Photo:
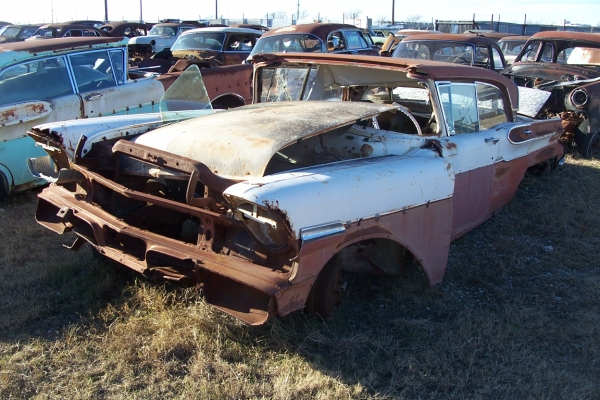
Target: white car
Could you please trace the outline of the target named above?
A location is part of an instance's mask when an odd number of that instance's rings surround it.
[[[154,25],[147,35],[130,38],[129,43],[129,52],[131,57],[137,57],[146,58],[165,49],[170,48],[175,42],[181,33],[191,29],[197,28],[197,26],[189,24],[173,23],[161,23]]]
[[[142,274],[201,288],[207,302],[250,324],[261,324],[270,318],[303,309],[328,317],[340,299],[342,271],[400,274],[408,262],[422,268],[431,286],[441,283],[447,262],[450,242],[487,220],[511,200],[528,167],[562,160],[564,150],[558,139],[562,131],[560,119],[537,120],[518,115],[518,90],[510,80],[488,69],[426,61],[362,56],[297,53],[255,55],[254,104],[169,123],[156,116],[64,122],[36,127],[29,133],[40,143],[45,143],[59,170],[52,184],[40,194],[36,220],[58,234],[73,230],[78,238],[71,248],[77,251],[86,241],[102,254]],[[72,139],[80,144],[73,152],[60,143]]]

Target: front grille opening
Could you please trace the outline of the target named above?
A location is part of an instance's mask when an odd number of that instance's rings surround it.
[[[108,247],[115,249],[132,256],[138,260],[143,261],[145,257],[146,248],[146,244],[143,240],[124,234],[118,232],[105,226],[105,240]]]
[[[95,245],[99,245],[98,244],[93,228],[87,223],[83,222],[75,227],[74,228],[73,230],[76,234],[84,239],[89,242]]]
[[[196,245],[198,242],[198,236],[200,232],[200,225],[197,220],[193,219],[188,219],[183,222],[181,232],[181,241],[191,244]]]
[[[195,264],[192,260],[186,259],[181,259],[165,254],[151,250],[149,250],[146,255],[146,263],[150,269],[174,269],[179,271],[183,274],[186,275],[194,271]]]

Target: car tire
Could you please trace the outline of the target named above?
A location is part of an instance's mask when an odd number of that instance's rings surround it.
[[[575,133],[574,140],[577,147],[578,152],[583,156],[587,158],[600,158],[600,130],[593,133],[588,134],[584,133],[589,130],[589,122],[590,121],[586,120],[581,123]]]
[[[10,192],[8,185],[8,181],[4,173],[0,172],[0,202],[1,202],[5,201],[8,197]]]
[[[314,314],[318,315],[324,319],[330,318],[341,301],[341,292],[343,284],[343,277],[342,272],[335,262],[328,262],[319,274],[312,287],[306,303],[305,310],[308,314]]]

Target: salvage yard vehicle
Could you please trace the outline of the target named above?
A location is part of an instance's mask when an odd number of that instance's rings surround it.
[[[151,28],[150,24],[131,22],[111,22],[102,25],[98,29],[104,32],[107,36],[118,37],[126,37],[131,38],[141,36],[146,36]]]
[[[45,154],[41,145],[37,146],[27,135],[27,130],[38,124],[69,119],[158,111],[158,103],[165,91],[182,72],[161,75],[137,76],[135,80],[127,74],[127,39],[107,37],[103,38],[68,38],[0,44],[0,200],[10,194],[48,183],[43,179],[32,175],[27,167],[27,160]],[[251,101],[252,95],[250,88],[252,72],[251,66],[239,65],[220,69],[213,68],[203,74],[210,98],[217,108],[235,107]]]
[[[507,66],[501,50],[495,40],[486,37],[464,34],[416,34],[408,36],[401,41],[396,48],[392,56],[398,58],[407,58],[437,61],[481,67],[500,72]]]
[[[379,55],[379,50],[367,33],[352,25],[331,23],[314,23],[296,25],[270,30],[262,35],[247,60],[249,63],[254,55],[265,52],[300,52],[368,55]]]
[[[208,27],[189,30],[181,34],[171,48],[171,52],[174,58],[182,58],[204,60],[209,60],[212,66],[233,65],[242,63],[249,55],[256,43],[257,39],[261,37],[262,32],[256,29],[221,27]]]
[[[146,36],[139,36],[131,38],[129,42],[129,51],[130,57],[141,59],[148,58],[157,53],[163,50],[171,48],[177,39],[177,37],[185,31],[197,28],[197,26],[192,24],[176,23],[158,23],[160,24],[155,24]]]
[[[451,241],[481,224],[511,200],[528,167],[561,161],[564,151],[558,139],[562,132],[560,118],[537,121],[517,114],[518,90],[510,80],[490,70],[427,61],[347,55],[282,53],[255,55],[254,104],[175,122],[172,112],[159,115],[112,117],[38,125],[29,135],[43,145],[58,167],[45,173],[53,183],[40,193],[36,221],[59,235],[71,230],[78,236],[70,249],[77,250],[86,242],[103,255],[145,275],[201,288],[208,303],[250,324],[259,325],[273,317],[304,309],[326,318],[332,314],[340,298],[342,271],[399,274],[410,262],[420,266],[431,286],[442,282]],[[167,92],[169,100],[175,97],[176,82]]]
[[[109,36],[93,26],[84,24],[61,23],[59,24],[49,24],[40,26],[34,33],[33,35],[25,40],[56,38],[77,37],[98,37]]]
[[[565,144],[574,146],[579,153],[588,158],[600,156],[600,34],[563,31],[548,31],[534,34],[524,46],[512,65],[502,72],[505,76],[509,77],[519,86],[535,88],[549,92],[550,96],[537,118],[561,116],[567,129],[563,140]]]
[[[41,26],[38,24],[36,25],[10,25],[4,26],[0,28],[0,43],[7,43],[23,41],[32,36],[37,30]]]

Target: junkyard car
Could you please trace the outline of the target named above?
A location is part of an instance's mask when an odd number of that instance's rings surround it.
[[[65,38],[0,44],[0,199],[11,193],[45,183],[44,179],[36,178],[27,170],[27,159],[45,154],[26,134],[28,129],[37,124],[67,119],[91,117],[114,113],[145,112],[153,110],[151,101],[158,102],[165,90],[160,82],[150,79],[127,82],[126,70],[127,54],[126,49],[127,41],[122,38]]]
[[[90,25],[65,23],[63,24],[49,24],[40,26],[31,37],[25,40],[72,37],[98,37],[107,36],[102,31]]]
[[[539,117],[553,117],[560,115],[564,120],[567,131],[563,139],[567,145],[574,144],[578,152],[586,157],[600,157],[600,34],[563,31],[549,31],[534,34],[524,46],[512,65],[502,72],[520,86],[536,88],[551,93],[545,106],[540,112]]]
[[[132,37],[129,42],[129,53],[132,58],[147,58],[165,49],[170,49],[177,39],[178,36],[185,31],[197,28],[197,25],[178,23],[160,23],[153,26],[146,36]]]
[[[54,182],[40,194],[36,220],[59,234],[72,230],[77,236],[73,250],[88,242],[100,253],[140,273],[200,287],[207,302],[251,324],[261,324],[272,317],[303,309],[328,317],[339,299],[341,270],[398,274],[409,261],[421,266],[431,286],[442,282],[451,241],[477,226],[511,200],[528,167],[563,158],[563,147],[558,143],[561,127],[560,118],[538,121],[517,115],[518,94],[516,85],[495,71],[417,60],[325,54],[281,53],[255,56],[255,104],[177,122],[154,115],[96,119],[41,125],[29,132],[35,140],[43,144],[59,168],[48,173]]]
[[[126,37],[131,38],[141,36],[146,36],[151,28],[148,24],[131,22],[110,22],[112,23],[105,24],[99,27],[98,29],[104,32],[107,36],[118,37]]]
[[[404,38],[398,45],[391,57],[420,59],[438,61],[468,65],[485,68],[500,72],[507,66],[501,50],[494,40],[484,37],[465,34],[433,34],[421,35],[415,34]]]
[[[41,25],[8,25],[0,28],[0,43],[9,43],[14,42],[23,41],[32,36],[35,32]]]
[[[254,55],[265,52],[303,52],[371,55],[378,55],[378,49],[362,30],[352,25],[329,23],[316,23],[312,24],[300,24],[271,30],[263,34],[247,59],[250,61]]]
[[[171,52],[174,58],[182,58],[204,60],[209,60],[213,66],[241,64],[249,55],[257,40],[262,35],[261,31],[255,29],[241,28],[217,27],[212,28],[208,27],[189,30],[181,34],[171,48]]]
[[[395,34],[391,32],[387,35],[379,51],[380,56],[391,57],[391,56],[400,42],[405,38],[411,35],[438,34],[443,34],[443,32],[432,30],[405,29],[401,29]]]
[[[44,154],[42,149],[26,136],[27,130],[36,124],[75,118],[87,118],[105,115],[131,114],[158,111],[158,102],[165,91],[188,66],[185,62],[174,65],[171,72],[159,76],[127,73],[127,40],[122,38],[65,38],[40,41],[0,44],[0,200],[9,195],[47,182],[32,175],[27,168],[27,159]],[[202,79],[214,108],[231,108],[243,105],[252,100],[251,86],[252,66],[239,64],[225,67],[202,69]]]

